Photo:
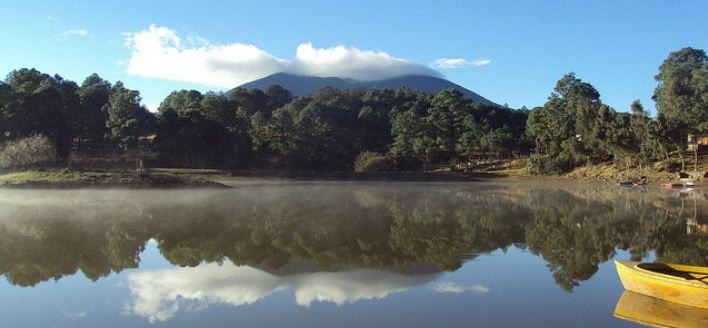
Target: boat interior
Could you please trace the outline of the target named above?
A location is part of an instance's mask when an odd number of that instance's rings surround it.
[[[669,276],[675,279],[679,278],[699,283],[702,283],[708,287],[708,269],[698,268],[700,267],[672,266],[661,263],[642,263],[637,265],[639,268],[650,271]]]

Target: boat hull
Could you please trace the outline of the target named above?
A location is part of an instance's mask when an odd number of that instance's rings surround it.
[[[621,281],[626,290],[680,304],[704,309],[708,309],[708,268],[675,265],[647,264],[625,261],[614,261]]]

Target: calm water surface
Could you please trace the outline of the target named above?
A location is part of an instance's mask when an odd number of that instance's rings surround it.
[[[279,185],[251,185],[228,190],[171,191],[157,190],[129,191],[85,190],[75,191],[0,190],[0,320],[0,327],[485,327],[494,326],[525,327],[619,327],[636,325],[612,316],[622,290],[611,259],[651,260],[708,265],[708,195],[704,192],[643,191],[599,186],[574,187],[525,184],[359,183],[288,183]]]

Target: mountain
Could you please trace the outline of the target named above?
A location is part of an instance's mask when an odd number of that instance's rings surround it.
[[[340,90],[356,89],[360,88],[369,89],[396,89],[404,87],[418,91],[432,93],[447,89],[454,89],[462,93],[465,98],[485,104],[497,105],[491,101],[468,89],[447,80],[438,77],[419,75],[410,75],[375,81],[362,81],[333,77],[328,77],[324,78],[320,77],[295,75],[286,73],[277,73],[242,85],[241,84],[240,88],[265,90],[270,86],[277,84],[290,91],[293,95],[300,96],[312,94],[319,89],[326,86],[330,86]]]

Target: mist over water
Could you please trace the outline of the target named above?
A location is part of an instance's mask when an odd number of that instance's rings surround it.
[[[512,325],[530,321],[545,325],[579,324],[576,317],[587,318],[587,326],[623,325],[610,314],[622,290],[610,261],[614,258],[708,265],[708,239],[705,234],[708,215],[708,195],[703,192],[683,193],[651,189],[646,191],[598,186],[578,187],[526,184],[404,183],[327,183],[253,184],[224,190],[0,190],[0,276],[0,293],[13,296],[0,300],[0,326],[30,325],[91,326],[108,320],[118,326],[228,326],[236,322],[249,326],[327,326],[396,325],[419,326]],[[553,316],[540,316],[552,310]]]

